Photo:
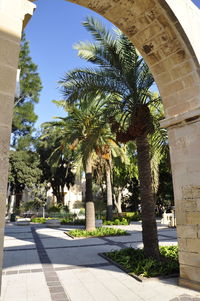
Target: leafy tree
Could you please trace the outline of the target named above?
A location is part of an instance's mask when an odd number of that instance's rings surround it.
[[[98,97],[89,99],[86,97],[78,101],[76,105],[67,106],[66,109],[69,115],[65,118],[60,118],[61,122],[54,123],[57,127],[61,129],[65,137],[62,141],[61,145],[66,145],[70,143],[70,148],[76,151],[76,152],[81,159],[85,171],[86,177],[86,229],[90,230],[95,228],[95,213],[92,184],[93,176],[93,171],[95,164],[95,158],[97,157],[102,158],[109,155],[110,151],[110,142],[112,137],[109,126],[107,125],[103,114],[104,106],[104,102],[100,99]],[[112,188],[111,190],[111,202],[112,200]],[[108,204],[109,208],[113,205],[112,204]]]
[[[69,102],[75,102],[86,95],[94,96],[98,93],[109,99],[108,104],[112,131],[116,133],[118,141],[124,143],[135,140],[136,142],[140,187],[142,214],[142,220],[144,251],[147,256],[151,256],[155,258],[159,258],[159,253],[157,231],[157,227],[155,215],[155,200],[153,196],[151,166],[151,162],[149,138],[155,131],[157,123],[154,117],[151,113],[151,106],[155,106],[160,102],[160,98],[156,98],[154,94],[149,91],[154,81],[148,67],[135,48],[125,35],[116,29],[114,36],[109,33],[101,23],[92,18],[88,18],[83,24],[95,39],[96,43],[88,43],[81,42],[75,46],[80,57],[98,66],[95,68],[76,69],[66,74],[60,83],[64,98]]]
[[[52,124],[46,123],[40,136],[36,139],[35,144],[37,152],[40,157],[40,167],[43,171],[43,175],[41,181],[43,183],[47,182],[50,183],[54,194],[56,196],[57,202],[64,205],[64,190],[65,184],[69,190],[71,188],[69,187],[74,185],[75,177],[74,173],[72,172],[73,166],[73,155],[70,149],[65,147],[66,148],[60,147],[60,140],[62,136],[60,131],[52,127]]]
[[[123,148],[115,141],[115,137],[110,134],[111,139],[107,139],[107,143],[100,148],[96,148],[97,159],[95,165],[97,182],[102,186],[101,184],[104,182],[106,183],[106,187],[107,207],[107,215],[106,219],[108,220],[112,220],[113,218],[113,185],[113,171],[115,159],[116,157],[121,162],[125,162],[126,159],[125,156],[124,148]]]
[[[9,164],[10,162],[9,177],[8,179],[10,187],[10,190],[12,194],[22,193],[25,187],[29,189],[32,189],[35,185],[39,183],[42,175],[42,171],[39,167],[39,157],[37,154],[30,151],[10,151]],[[20,200],[17,204],[17,208],[19,208],[20,202]]]
[[[133,191],[130,190],[130,185],[131,187],[133,178],[138,178],[138,172],[136,156],[135,149],[135,145],[132,143],[128,143],[125,153],[125,160],[120,160],[119,157],[115,158],[114,157],[113,172],[113,182],[114,198],[114,202],[117,209],[118,213],[122,213],[122,205],[126,200],[127,202],[127,196],[123,201],[123,190],[126,188],[129,192],[129,193],[133,194]],[[133,204],[128,204],[127,208],[128,207],[129,207]]]
[[[157,203],[162,205],[165,206],[173,206],[174,204],[174,197],[173,190],[172,175],[170,163],[169,154],[164,157],[163,157],[159,166],[159,184],[157,194]]]
[[[33,63],[32,59],[30,56],[29,42],[26,39],[25,34],[23,34],[21,44],[21,49],[19,59],[20,79],[20,96],[15,98],[13,119],[12,128],[13,139],[12,142],[13,146],[19,149],[24,149],[29,146],[32,139],[31,135],[33,131],[33,126],[37,119],[37,116],[34,111],[34,104],[39,102],[39,95],[42,88],[41,80],[39,75],[37,71],[37,65]]]

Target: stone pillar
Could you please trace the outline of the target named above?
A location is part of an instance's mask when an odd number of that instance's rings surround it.
[[[28,18],[33,12],[35,5],[25,0],[0,0],[0,275],[1,275],[3,255],[3,241],[4,233],[5,211],[7,187],[8,165],[8,160],[12,117],[14,94],[15,94],[16,76],[18,63],[18,59],[20,47],[20,42],[23,25],[28,19]]]
[[[168,127],[168,131],[173,179],[175,200],[177,231],[179,250],[180,274],[179,284],[181,285],[200,290],[200,108],[180,115],[176,118],[162,121],[161,124],[164,127]]]

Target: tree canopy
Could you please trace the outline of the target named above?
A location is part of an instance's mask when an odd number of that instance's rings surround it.
[[[19,58],[20,79],[20,96],[15,98],[13,119],[12,126],[12,144],[15,148],[20,149],[24,149],[28,147],[32,139],[32,135],[34,123],[37,121],[37,116],[34,111],[34,104],[39,102],[39,98],[42,87],[41,79],[37,70],[38,68],[36,64],[32,60],[30,53],[29,43],[26,39],[25,34],[23,34],[21,44],[21,48]]]

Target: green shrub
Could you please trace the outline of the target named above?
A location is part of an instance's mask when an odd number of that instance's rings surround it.
[[[105,225],[128,225],[129,223],[127,219],[123,217],[119,218],[118,218],[113,221],[108,221],[104,220],[103,223]]]
[[[137,221],[141,220],[141,217],[139,213],[137,212],[122,212],[124,213],[120,213],[114,214],[114,220],[119,219],[121,222],[124,217],[127,220],[128,224],[132,221]]]
[[[74,220],[69,218],[64,218],[66,219],[61,219],[61,224],[66,225],[85,225],[85,219],[78,219]]]
[[[162,276],[180,272],[179,271],[178,254],[178,246],[166,246],[164,247],[160,247],[160,252],[161,256],[160,261],[158,261],[152,258],[147,258],[144,253],[144,249],[137,249],[129,248],[118,251],[111,252],[106,254],[106,256],[119,264],[131,273],[135,274],[139,276],[148,277]]]
[[[54,218],[47,218],[39,217],[35,217],[31,219],[31,222],[38,223],[40,223],[45,224],[46,222],[46,220],[52,219]]]
[[[124,230],[111,228],[101,227],[95,230],[91,231],[81,230],[78,229],[69,231],[69,235],[73,236],[74,237],[88,237],[105,236],[115,236],[124,235],[128,235],[128,233]]]
[[[32,217],[31,222],[38,223],[42,223],[42,224],[46,223],[46,218],[38,217],[34,218],[33,219]]]
[[[52,205],[54,206],[50,206],[48,209],[48,212],[51,213],[59,213],[61,209],[61,207],[60,206]]]
[[[126,212],[126,215],[125,215],[127,219],[129,222],[130,223],[132,221],[137,221],[141,220],[141,217],[139,213],[137,212]]]

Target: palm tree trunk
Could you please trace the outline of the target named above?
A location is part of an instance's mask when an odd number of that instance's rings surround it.
[[[144,249],[146,256],[155,258],[159,260],[159,251],[158,240],[156,219],[155,212],[155,201],[153,197],[151,171],[150,162],[149,145],[147,135],[142,136],[137,136],[136,140],[138,159],[139,179],[140,183],[141,205],[142,226],[142,230]]]
[[[119,214],[122,213],[122,189],[123,188],[119,187],[117,189],[118,192],[117,197],[117,199],[115,194],[113,195],[114,199],[114,203],[116,207],[117,211]]]
[[[113,219],[113,209],[112,192],[111,175],[111,171],[110,164],[109,161],[107,165],[106,163],[106,184],[107,200],[107,220],[110,221]]]
[[[92,185],[92,164],[91,155],[87,158],[85,166],[86,178],[86,190],[85,194],[86,200],[86,231],[95,230],[95,211],[93,198]]]

